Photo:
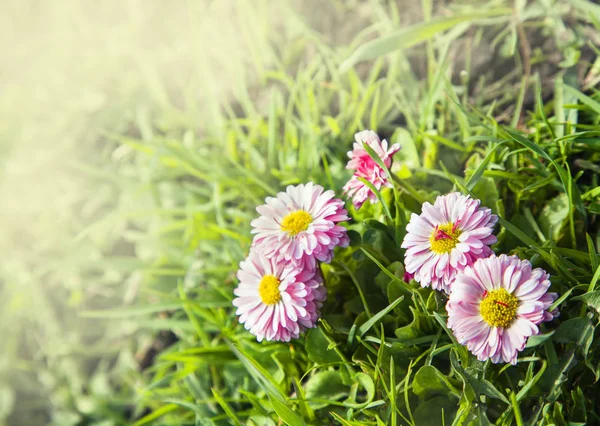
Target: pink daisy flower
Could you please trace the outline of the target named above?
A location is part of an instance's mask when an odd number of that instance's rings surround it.
[[[249,256],[241,262],[237,276],[240,282],[234,293],[237,297],[232,302],[237,309],[236,313],[239,317],[239,322],[256,337],[259,342],[265,339],[269,341],[287,341],[298,338],[300,333],[305,329],[314,327],[320,316],[320,309],[326,297],[326,292],[320,272],[315,269],[307,269],[300,265],[289,263],[276,262],[273,258],[270,259],[252,249]]]
[[[547,311],[557,297],[556,293],[547,293],[550,284],[549,274],[539,268],[533,269],[529,260],[521,260],[515,256],[504,255],[494,256],[478,260],[458,274],[446,306],[448,314],[448,326],[453,332],[459,343],[465,345],[481,361],[491,359],[493,363],[504,362],[516,364],[518,352],[522,351],[525,347],[528,337],[539,333],[538,325],[543,321],[552,320],[557,313]]]
[[[266,197],[266,204],[256,207],[257,211],[261,216],[251,222],[252,232],[255,236],[253,246],[267,257],[273,257],[278,261],[292,261],[314,268],[317,260],[329,263],[333,255],[333,249],[337,246],[345,247],[349,245],[349,240],[346,229],[336,223],[349,220],[343,201],[334,197],[334,192],[330,190],[324,191],[324,187],[310,183],[293,186],[288,186],[285,192],[278,193],[276,198]]]
[[[392,183],[389,181],[385,171],[372,159],[364,148],[365,143],[369,145],[379,156],[389,170],[392,162],[392,156],[400,150],[400,144],[394,144],[388,148],[388,142],[385,140],[381,141],[376,133],[370,130],[365,130],[355,134],[355,142],[353,146],[353,150],[348,152],[350,160],[345,168],[354,170],[354,174],[344,187],[344,192],[348,197],[353,199],[354,207],[358,210],[368,198],[372,204],[378,202],[377,196],[362,182],[357,178],[362,177],[371,183],[379,190],[383,187],[391,187]]]
[[[492,233],[494,226],[498,219],[489,208],[480,207],[480,201],[456,192],[437,197],[434,206],[427,202],[423,204],[421,215],[412,214],[402,246],[406,248],[405,265],[406,272],[414,274],[414,279],[424,287],[430,287],[450,293],[452,284],[458,272],[478,259],[490,256],[493,252],[488,246],[498,241]]]

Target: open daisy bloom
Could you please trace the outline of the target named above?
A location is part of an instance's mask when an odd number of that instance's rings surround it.
[[[266,204],[259,206],[256,210],[262,215],[251,222],[252,232],[255,236],[252,246],[269,257],[273,257],[279,261],[291,261],[308,265],[314,268],[317,260],[330,263],[333,253],[333,249],[337,246],[347,247],[349,243],[346,229],[336,223],[348,220],[347,212],[344,208],[344,202],[334,197],[334,192],[330,190],[324,191],[324,187],[310,183],[293,186],[288,186],[285,192],[278,193],[276,198],[266,197]]]
[[[540,268],[532,269],[531,263],[514,256],[501,255],[477,260],[472,267],[468,267],[457,275],[446,307],[448,314],[448,326],[453,332],[459,343],[465,345],[481,361],[491,359],[493,363],[504,362],[516,364],[518,352],[524,350],[528,337],[539,333],[538,325],[543,321],[552,320],[558,313],[547,311],[558,295],[547,291],[550,285],[549,274]]]
[[[371,191],[372,190],[357,178],[361,177],[372,183],[379,190],[383,187],[391,187],[392,183],[388,179],[385,170],[381,167],[372,159],[364,148],[364,144],[368,144],[377,154],[381,159],[385,165],[389,169],[391,165],[393,155],[400,150],[400,144],[394,144],[388,148],[388,142],[385,140],[381,141],[376,133],[370,130],[365,130],[355,134],[355,142],[353,146],[353,150],[348,152],[350,160],[345,168],[354,170],[354,174],[344,187],[344,193],[353,200],[354,207],[358,210],[368,198],[372,204],[378,202],[376,194]]]
[[[233,304],[237,309],[236,314],[240,316],[239,321],[244,324],[245,328],[257,337],[258,342],[264,339],[270,341],[289,341],[298,337],[304,329],[314,327],[320,315],[319,311],[326,296],[326,291],[319,271],[308,269],[293,263],[276,262],[273,258],[269,259],[255,251],[251,251],[248,257],[240,263],[240,268],[237,275],[240,282],[234,293],[237,297],[233,300]]]
[[[421,215],[412,214],[402,246],[407,249],[405,256],[405,271],[414,275],[414,279],[424,287],[430,287],[450,293],[452,284],[458,272],[478,259],[490,256],[492,252],[489,246],[498,240],[492,233],[498,218],[487,208],[480,206],[480,201],[457,192],[438,197],[433,205],[427,202],[423,204]]]

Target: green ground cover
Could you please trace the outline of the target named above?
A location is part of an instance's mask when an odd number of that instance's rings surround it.
[[[340,424],[344,425],[599,424],[597,380],[600,375],[600,341],[597,334],[600,272],[599,189],[600,139],[599,51],[600,7],[588,1],[468,2],[446,5],[424,1],[415,5],[404,2],[191,2],[177,10],[154,8],[142,13],[133,2],[106,34],[88,41],[100,54],[81,57],[76,73],[59,79],[64,63],[48,73],[58,87],[31,104],[15,81],[22,64],[16,48],[6,50],[14,63],[0,106],[3,116],[17,118],[0,126],[5,161],[1,162],[4,223],[1,242],[0,329],[4,336],[0,358],[0,420],[6,424],[103,425]],[[319,326],[291,343],[259,343],[238,323],[232,303],[238,264],[248,253],[254,208],[289,185],[312,181],[338,193],[351,175],[345,168],[354,133],[367,128],[402,146],[392,168],[397,186],[380,194],[385,203],[350,211],[351,247],[337,250],[333,263],[323,266],[328,295]],[[515,254],[550,272],[561,315],[530,341],[516,366],[479,362],[458,344],[445,325],[445,296],[404,281],[402,238],[411,212],[420,212],[421,203],[454,190],[472,194],[502,218],[496,229],[495,252]],[[95,22],[92,17],[112,22],[111,7],[93,14],[72,4],[56,11],[55,21],[40,30],[57,34],[55,43],[67,43],[80,33],[64,22]],[[97,81],[89,82],[90,69],[105,69]],[[154,29],[137,32],[135,24]]]

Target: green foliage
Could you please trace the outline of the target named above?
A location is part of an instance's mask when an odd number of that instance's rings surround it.
[[[596,51],[582,41],[592,25],[598,25],[597,6],[583,0],[568,2],[539,0],[504,9],[499,2],[465,2],[433,17],[433,2],[422,1],[424,21],[405,27],[396,3],[369,2],[368,15],[374,26],[364,33],[365,22],[351,22],[354,39],[339,46],[320,30],[318,18],[285,2],[277,3],[285,23],[281,29],[266,11],[269,2],[234,2],[245,54],[231,63],[229,53],[217,61],[226,65],[220,78],[199,59],[199,74],[182,87],[163,87],[155,68],[143,67],[143,91],[152,101],[117,121],[121,105],[96,130],[101,156],[78,160],[77,170],[93,183],[94,193],[77,196],[71,204],[93,203],[91,218],[72,224],[76,241],[41,264],[29,260],[4,264],[5,280],[23,285],[1,287],[0,330],[10,336],[0,358],[0,419],[24,418],[31,424],[282,425],[432,425],[591,424],[600,421],[597,381],[600,376],[599,301],[600,198],[597,165],[600,160],[600,96],[577,77],[587,71],[586,82],[597,78],[581,58],[592,63]],[[337,250],[333,263],[321,266],[329,294],[318,326],[291,343],[259,343],[238,323],[232,303],[238,265],[250,248],[249,224],[259,203],[289,185],[312,180],[339,193],[350,174],[344,169],[354,132],[370,127],[402,148],[390,171],[396,187],[376,192],[380,202],[356,211],[349,205],[351,247]],[[527,343],[516,367],[479,362],[457,343],[445,324],[445,295],[404,280],[402,240],[411,213],[420,213],[421,203],[453,190],[470,192],[501,217],[495,252],[516,254],[551,273],[561,315]],[[330,2],[336,12],[359,17],[360,3]],[[494,52],[494,66],[476,69],[474,62],[482,50]],[[223,89],[223,99],[211,94],[200,106],[190,92],[215,93]],[[46,393],[18,404],[37,387]],[[23,324],[8,317],[16,311],[28,317]],[[544,44],[530,46],[528,37],[542,37]],[[41,258],[49,252],[35,247],[34,255]],[[13,308],[31,302],[30,312]],[[36,283],[43,278],[52,284],[48,289]],[[36,419],[36,403],[46,412]]]

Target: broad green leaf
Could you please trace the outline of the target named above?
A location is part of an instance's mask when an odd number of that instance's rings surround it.
[[[591,345],[594,336],[593,335],[594,327],[587,318],[576,317],[567,320],[560,324],[552,338],[553,341],[560,343],[575,343],[582,348],[584,355]]]
[[[432,426],[451,425],[458,407],[458,398],[452,398],[441,396],[437,396],[422,403],[417,406],[413,413],[415,425],[420,426]]]
[[[413,339],[427,335],[435,334],[436,330],[435,325],[429,316],[415,309],[414,307],[410,306],[411,313],[412,311],[413,319],[411,323],[395,330],[395,334],[401,343],[402,342],[409,341]]]
[[[568,194],[563,193],[548,201],[542,210],[539,217],[539,224],[541,229],[547,238],[557,241],[559,238],[563,227],[568,219],[570,208],[569,209]]]
[[[498,183],[494,179],[489,177],[483,176],[477,182],[473,189],[473,194],[482,201],[482,205],[493,209],[500,197],[498,190]]]
[[[401,296],[405,296],[405,299],[399,305],[395,307],[393,312],[397,316],[399,321],[399,325],[403,325],[408,323],[411,319],[411,315],[409,307],[412,303],[410,299],[410,292],[402,285],[396,281],[390,281],[388,285],[386,290],[388,298],[388,302],[391,303],[392,302]]]
[[[453,386],[449,381],[446,376],[434,367],[430,365],[425,365],[418,370],[413,379],[412,386],[413,384],[413,392],[419,396],[425,399],[440,395],[445,396],[451,393],[456,394],[457,393]]]
[[[305,390],[306,399],[311,400],[318,399],[335,401],[348,395],[349,391],[349,387],[343,384],[341,374],[337,371],[332,371],[330,370],[317,373],[308,380],[304,386]],[[309,402],[310,406],[317,409],[328,405],[324,402]]]
[[[485,395],[491,398],[498,399],[509,405],[509,402],[505,395],[498,390],[492,383],[485,379],[479,379],[474,375],[462,367],[462,366],[453,350],[450,354],[451,365],[462,379],[465,385],[470,385],[475,393],[479,395]]]
[[[360,233],[354,230],[348,230],[347,234],[350,240],[350,245],[351,247],[355,246],[359,246],[362,242],[362,237]]]
[[[594,291],[597,283],[600,279],[600,266],[597,266],[594,274],[587,288],[587,292],[584,296],[588,297],[589,301],[584,299],[583,296],[578,297],[584,300],[586,304],[594,309],[598,312],[598,303],[595,299],[597,298],[593,296],[586,296],[597,292]],[[580,311],[580,315],[583,316],[585,312],[585,306]]]
[[[344,401],[344,404],[349,407],[360,409],[366,407],[372,402],[375,395],[375,385],[371,376],[365,373],[359,372],[354,377],[354,381],[353,388],[359,389],[360,388],[366,392],[366,396],[364,401],[360,402],[355,400],[353,396],[350,397]]]
[[[576,389],[571,391],[571,397],[573,401],[573,407],[571,411],[571,420],[578,420],[584,423],[580,423],[584,425],[588,422],[587,415],[588,409],[586,406],[586,398],[581,387],[577,387]]]
[[[538,346],[542,344],[552,337],[555,332],[556,331],[552,331],[543,334],[539,334],[531,336],[527,339],[527,343],[525,347],[530,348]]]
[[[485,406],[481,405],[479,405],[476,410],[476,412],[475,419],[471,421],[468,425],[469,426],[493,426],[493,425],[490,421],[487,416],[487,411]]]
[[[581,300],[589,307],[600,313],[600,289],[592,292],[579,296],[573,298],[572,300]]]
[[[327,339],[324,335],[320,327],[317,327],[309,330],[306,337],[306,343],[305,345],[308,356],[312,361],[318,364],[326,364],[330,363],[341,362],[342,360],[335,350],[329,348],[329,343]]]

